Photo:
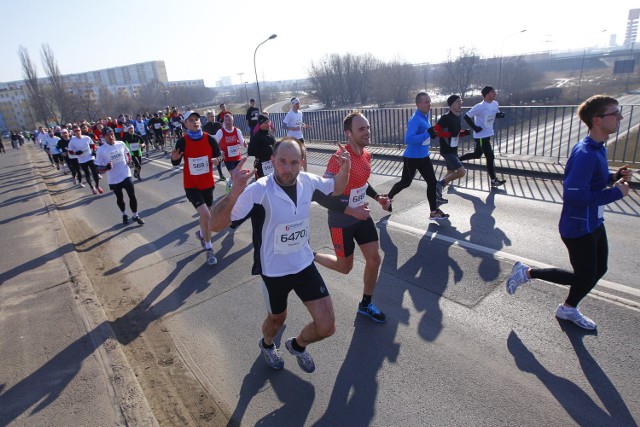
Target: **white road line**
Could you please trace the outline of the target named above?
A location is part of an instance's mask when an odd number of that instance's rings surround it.
[[[472,243],[436,233],[429,232],[418,228],[398,223],[393,221],[386,220],[381,222],[385,223],[395,228],[420,236],[426,235],[431,238],[435,238],[452,244],[453,245],[471,249],[514,261],[519,261],[529,265],[541,268],[554,268],[554,266],[511,254],[506,252],[489,248]],[[627,294],[631,296],[640,297],[640,290],[632,287],[604,280],[600,280],[595,289],[603,288]],[[597,294],[612,300],[624,303],[636,307],[640,307],[638,303],[608,294],[600,290]]]

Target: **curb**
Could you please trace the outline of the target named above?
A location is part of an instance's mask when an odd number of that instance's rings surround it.
[[[76,297],[75,302],[81,317],[81,321],[95,348],[95,354],[111,386],[107,393],[126,421],[127,425],[158,426],[157,421],[119,343],[89,278],[84,270],[78,254],[74,251],[60,256],[69,275],[69,285]],[[36,182],[36,186],[44,189],[42,197],[52,219],[59,226],[54,230],[55,239],[59,247],[69,244],[73,245],[55,204],[49,193],[43,177],[40,173],[34,173],[33,177]],[[30,148],[27,153],[32,170],[36,170],[32,157]]]

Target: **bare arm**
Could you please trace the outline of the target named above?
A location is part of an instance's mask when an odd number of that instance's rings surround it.
[[[350,160],[350,155],[339,142],[338,144],[340,151],[338,154],[333,154],[332,157],[336,159],[340,165],[340,169],[338,173],[334,175],[334,191],[332,194],[335,196],[342,194],[347,185],[349,180],[350,168],[351,165]]]
[[[218,232],[223,230],[231,225],[231,212],[237,200],[247,186],[247,182],[253,177],[255,170],[241,169],[248,157],[244,157],[235,169],[231,172],[232,182],[233,182],[230,193],[221,198],[216,204],[212,206],[210,211],[211,215],[209,222],[209,227],[211,231]]]

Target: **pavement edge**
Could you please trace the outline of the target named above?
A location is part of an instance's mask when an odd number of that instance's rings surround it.
[[[69,284],[75,296],[76,305],[85,329],[96,349],[96,356],[112,388],[109,393],[115,397],[117,406],[128,425],[153,426],[159,425],[118,341],[98,297],[77,253],[75,251],[60,254],[69,275]],[[51,217],[58,225],[53,231],[58,246],[62,247],[67,244],[73,245],[63,222],[41,174],[37,172],[32,175],[38,189],[44,189],[41,196],[45,205],[49,207],[48,211]],[[27,150],[32,170],[36,171],[32,157],[32,150]]]

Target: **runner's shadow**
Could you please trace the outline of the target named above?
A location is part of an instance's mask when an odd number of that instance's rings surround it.
[[[439,302],[447,289],[450,271],[453,273],[455,284],[461,281],[463,273],[458,263],[450,256],[449,252],[451,245],[440,242],[426,235],[421,238],[416,249],[401,266],[397,246],[393,243],[387,229],[387,222],[382,220],[377,224],[380,231],[380,245],[385,255],[383,261],[381,271],[395,278],[399,278],[411,284],[406,289],[411,296],[415,309],[423,313],[418,327],[418,331],[421,337],[428,341],[434,341],[442,331],[443,315]]]
[[[479,246],[491,248],[497,251],[502,249],[505,246],[510,246],[511,242],[508,237],[500,228],[496,227],[496,221],[492,214],[495,209],[495,201],[496,191],[489,192],[485,201],[478,197],[457,191],[451,186],[448,191],[466,200],[471,201],[474,207],[474,212],[470,218],[470,230],[459,235],[460,239]],[[471,256],[482,258],[478,269],[478,273],[483,280],[487,282],[495,281],[500,275],[500,261],[494,256],[487,256],[487,254],[465,247]]]
[[[68,253],[75,252],[74,244],[68,243],[46,254],[39,256],[24,263],[1,273],[0,274],[0,286],[9,280],[25,272],[35,270],[50,262],[60,262],[62,256]]]
[[[584,373],[596,393],[606,408],[606,411],[600,408],[593,398],[575,383],[565,378],[555,375],[542,365],[535,356],[523,343],[515,331],[510,332],[507,342],[507,346],[515,361],[518,368],[522,371],[534,374],[574,420],[579,425],[637,425],[630,413],[628,408],[615,387],[586,349],[582,340],[585,334],[576,330],[566,330],[567,322],[560,321],[561,326],[565,331],[574,347]]]
[[[346,425],[353,426],[370,426],[375,414],[379,388],[378,373],[387,360],[391,365],[395,363],[400,352],[400,345],[395,340],[398,328],[399,320],[392,315],[387,317],[387,322],[383,325],[372,325],[370,320],[357,315],[354,324],[353,334],[344,360],[338,373],[326,411],[314,425],[318,427]],[[400,304],[402,299],[402,292],[395,291],[396,303]],[[377,295],[388,303],[389,299],[381,295]],[[372,343],[375,343],[375,350],[372,352]]]
[[[313,385],[294,374],[286,368],[276,371],[266,365],[261,354],[256,359],[243,380],[238,401],[227,425],[229,427],[241,426],[243,419],[252,400],[270,387],[283,405],[279,408],[266,415],[255,423],[256,426],[304,426],[315,398],[315,390]],[[274,342],[279,348],[283,333],[286,328],[286,324],[275,337]]]

